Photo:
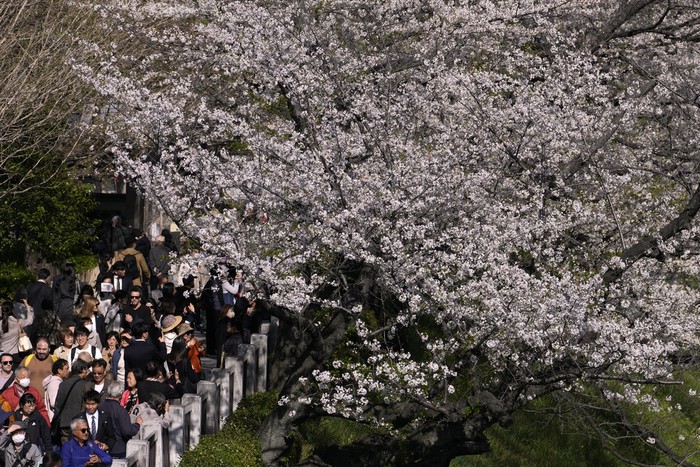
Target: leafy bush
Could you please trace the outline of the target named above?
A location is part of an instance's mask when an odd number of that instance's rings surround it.
[[[204,466],[219,467],[248,467],[262,465],[261,450],[260,443],[255,434],[247,431],[242,431],[238,433],[221,432],[211,435],[204,436],[197,447],[185,453],[181,459],[180,466],[185,467],[199,467]]]
[[[307,441],[316,447],[342,446],[350,444],[366,436],[381,433],[380,429],[368,425],[337,417],[332,417],[323,417],[304,423],[301,430]]]
[[[261,446],[256,434],[264,419],[275,407],[277,400],[277,393],[256,393],[244,398],[239,405],[237,410],[230,416],[219,433],[203,436],[198,446],[184,454],[180,463],[180,467],[190,467],[207,466],[246,467],[262,465]]]
[[[26,266],[13,263],[0,263],[0,299],[4,300],[13,298],[15,293],[18,289],[27,285],[35,279],[33,274]]]
[[[82,254],[76,254],[66,259],[74,265],[77,273],[78,273],[90,270],[96,267],[99,263],[98,259],[93,253],[86,252]]]

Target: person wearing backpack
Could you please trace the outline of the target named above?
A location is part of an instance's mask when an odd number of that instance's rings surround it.
[[[30,380],[32,386],[38,390],[40,397],[44,398],[44,391],[42,383],[44,379],[52,374],[52,370],[53,364],[58,358],[50,354],[49,347],[49,340],[45,337],[38,337],[35,347],[34,352],[25,357],[20,364],[20,366],[26,366],[31,372]]]
[[[132,237],[127,238],[127,245],[125,248],[118,250],[115,254],[115,261],[122,261],[126,268],[126,274],[131,277],[133,281],[133,285],[143,286],[149,284],[151,273],[147,262],[143,254],[135,248],[136,246],[136,240]]]
[[[27,426],[26,422],[22,421],[13,421],[5,432],[0,435],[0,450],[4,451],[4,466],[9,467],[35,466],[41,461],[43,454],[37,445],[32,443],[28,436],[26,436]]]
[[[89,352],[93,360],[102,358],[102,353],[98,348],[88,343],[88,338],[91,331],[84,326],[80,326],[76,328],[75,333],[76,347],[71,348],[69,362],[72,363],[79,359],[79,355],[83,352]]]

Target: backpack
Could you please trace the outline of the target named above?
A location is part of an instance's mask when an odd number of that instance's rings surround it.
[[[71,355],[70,353],[71,358],[71,362],[73,362],[75,359],[75,355],[78,349],[76,348],[78,347],[73,347],[71,350]],[[96,347],[91,345],[91,354],[93,358],[94,359],[95,359],[96,353]]]
[[[24,366],[28,366],[30,362],[33,358],[35,355],[35,353],[32,353],[27,356],[24,361]],[[52,359],[52,361],[55,363],[58,359],[59,358],[52,354],[48,356]]]
[[[126,266],[126,270],[127,274],[133,279],[141,279],[141,272],[138,266],[135,255],[129,254],[124,256],[122,260]]]

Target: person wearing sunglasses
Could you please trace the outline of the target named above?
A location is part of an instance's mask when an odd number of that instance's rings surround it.
[[[3,353],[0,357],[0,393],[6,389],[14,382],[13,361],[13,356],[8,353]]]
[[[70,424],[71,438],[61,447],[61,457],[64,466],[80,466],[102,464],[111,464],[113,459],[110,455],[100,448],[98,444],[90,438],[90,432],[86,420],[79,418],[75,418]]]

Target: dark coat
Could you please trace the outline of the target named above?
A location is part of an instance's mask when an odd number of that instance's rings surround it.
[[[97,412],[98,414],[97,433],[93,436],[91,424],[88,420],[88,415],[86,411],[82,411],[76,418],[80,418],[86,421],[90,430],[91,430],[90,435],[93,440],[98,441],[108,446],[108,450],[111,451],[115,445],[117,440],[114,431],[114,425],[109,415],[105,411],[98,408]]]
[[[156,381],[144,380],[138,383],[138,387],[139,401],[148,402],[152,393],[157,392],[161,393],[169,400],[181,398],[183,394],[183,388],[182,384],[176,386],[175,388],[167,383]]]
[[[151,324],[153,321],[151,316],[150,311],[145,305],[141,304],[138,308],[134,309],[131,305],[127,305],[124,309],[124,315],[129,315],[134,319],[130,324],[131,328],[132,327],[139,323],[146,323]]]
[[[79,285],[74,277],[60,275],[53,278],[53,296],[54,310],[63,323],[64,322],[72,320],[75,309],[74,306],[76,298],[76,294],[79,289]]]
[[[106,324],[105,317],[98,313],[95,317],[96,328],[95,331],[98,336],[103,348],[107,348],[106,337]]]
[[[110,454],[114,457],[121,458],[125,457],[126,453],[126,445],[127,441],[138,434],[140,427],[137,423],[131,423],[128,412],[120,405],[119,401],[112,399],[108,399],[100,404],[99,409],[106,413],[109,417],[112,423],[113,432],[115,437],[115,443],[110,450]]]
[[[116,276],[113,272],[109,272],[107,276],[112,278],[112,283],[114,284],[114,288],[115,292],[118,290],[125,290],[129,293],[133,287],[133,278],[127,274],[121,278],[122,282],[122,286],[121,289],[117,288],[118,284],[117,281]]]
[[[222,309],[225,303],[224,301],[222,280],[212,277],[205,285],[202,291],[201,298],[202,306],[207,310],[213,310],[218,311]]]
[[[26,435],[32,443],[38,446],[41,451],[45,452],[52,449],[50,427],[44,418],[36,409],[25,421],[27,425]],[[22,416],[19,409],[13,413],[15,420],[22,420]]]
[[[130,345],[122,350],[124,355],[125,369],[125,374],[135,368],[139,368],[145,373],[147,363],[151,361],[164,362],[166,358],[166,349],[165,344],[161,343],[158,347],[149,340],[144,341],[140,340],[134,340]]]
[[[42,310],[53,310],[53,291],[49,285],[42,281],[36,281],[29,284],[26,288],[28,296],[28,303],[34,309],[35,315],[35,319],[43,315]]]
[[[174,373],[177,371],[181,382],[184,394],[197,394],[197,384],[199,380],[199,374],[195,372],[191,360],[187,356],[178,363],[168,362],[168,370],[173,373],[170,383],[174,385]]]
[[[82,398],[85,392],[85,388],[86,382],[77,375],[72,375],[60,383],[55,403],[54,418],[60,412],[59,426],[62,428],[68,428],[71,421],[82,411]],[[55,419],[52,421],[55,423]]]
[[[168,276],[170,265],[170,249],[166,246],[162,244],[157,244],[152,247],[148,256],[148,262],[155,275],[162,273]]]

